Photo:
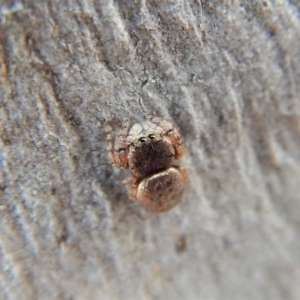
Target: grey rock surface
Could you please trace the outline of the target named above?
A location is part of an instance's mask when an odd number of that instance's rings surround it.
[[[117,1],[74,0],[62,1],[0,0],[0,293],[0,299],[270,299],[300,299],[300,4],[298,0],[250,1],[223,0]],[[128,172],[112,167],[107,160],[104,126],[107,120],[116,128],[127,117],[134,123],[142,120],[145,114],[153,114],[171,121],[181,132],[187,150],[182,164],[188,171],[190,179],[182,203],[166,214],[149,214],[130,200],[122,180],[128,176]]]

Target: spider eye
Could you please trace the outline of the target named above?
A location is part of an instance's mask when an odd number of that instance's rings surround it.
[[[146,142],[146,138],[145,137],[141,137],[141,139],[140,137],[138,141],[142,143]]]
[[[147,136],[151,139],[154,139],[155,137],[155,135],[154,134],[150,134]]]

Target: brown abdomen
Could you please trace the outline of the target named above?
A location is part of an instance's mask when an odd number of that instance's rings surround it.
[[[136,201],[140,203],[147,211],[156,212],[162,212],[170,210],[172,208],[181,200],[185,184],[187,179],[185,171],[171,166],[168,170],[160,172],[141,181],[138,188],[136,197]]]

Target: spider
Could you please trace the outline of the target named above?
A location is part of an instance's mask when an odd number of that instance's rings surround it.
[[[183,154],[183,148],[181,139],[177,130],[168,122],[160,118],[152,116],[147,116],[144,122],[134,124],[131,128],[129,120],[124,121],[120,129],[117,131],[115,139],[113,137],[113,130],[110,125],[106,125],[107,140],[108,144],[108,155],[111,163],[121,168],[129,168],[131,172],[131,176],[123,182],[129,186],[129,195],[132,200],[142,205],[147,211],[154,212],[162,212],[170,210],[181,200],[185,184],[187,181],[187,174],[184,169],[174,165],[172,165],[173,161],[181,158]]]

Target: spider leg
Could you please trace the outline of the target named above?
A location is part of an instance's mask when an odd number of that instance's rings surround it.
[[[137,182],[138,181],[137,177],[133,176],[131,176],[123,181],[124,184],[129,186],[129,198],[134,201],[136,201],[136,197],[138,185]]]
[[[112,128],[109,124],[106,124],[105,129],[107,144],[108,158],[111,163],[111,164],[116,165],[116,162],[114,152],[114,147],[112,133],[113,129]]]
[[[188,174],[187,172],[184,168],[178,167],[176,168],[179,173],[181,174],[182,178],[185,183],[188,182]]]
[[[121,168],[127,168],[128,166],[128,146],[126,142],[127,137],[130,124],[129,120],[125,120],[127,121],[124,121],[121,127],[117,133],[116,139],[115,141],[114,154],[116,165],[120,167]]]

